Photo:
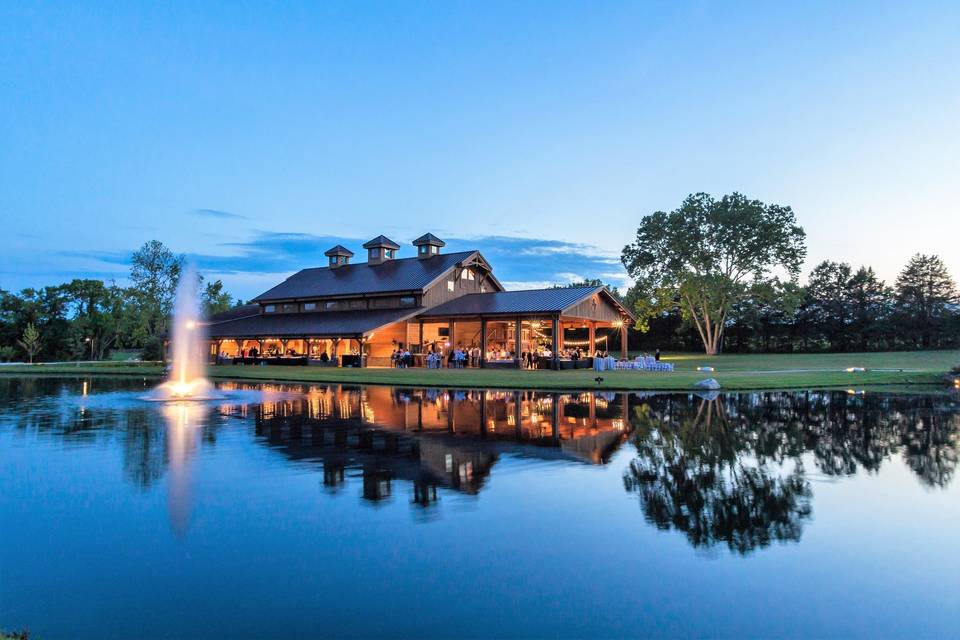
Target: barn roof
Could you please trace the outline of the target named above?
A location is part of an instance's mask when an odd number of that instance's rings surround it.
[[[259,302],[281,300],[373,294],[422,290],[456,266],[477,253],[476,250],[445,254],[441,254],[419,259],[415,257],[390,260],[379,264],[360,263],[344,265],[334,269],[327,267],[308,268],[294,274],[278,285],[258,296],[254,301]]]

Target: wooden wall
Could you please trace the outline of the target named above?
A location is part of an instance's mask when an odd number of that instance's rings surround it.
[[[479,293],[482,276],[478,270],[468,267],[474,274],[475,279],[471,280],[463,275],[463,269],[458,269],[425,291],[422,300],[422,307],[429,308],[441,304],[470,293]],[[454,283],[454,290],[450,291],[447,284],[452,279]],[[494,291],[493,287],[488,284],[487,291]]]
[[[622,319],[620,310],[604,296],[598,293],[593,295],[563,312],[563,317],[573,317],[606,322],[616,322]]]

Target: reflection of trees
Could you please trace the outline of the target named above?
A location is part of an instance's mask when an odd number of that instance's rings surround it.
[[[646,517],[658,527],[683,531],[694,546],[712,546],[721,542],[741,553],[779,541],[798,540],[804,520],[809,519],[811,494],[801,459],[809,457],[820,472],[829,475],[848,475],[863,471],[875,474],[886,461],[899,454],[924,486],[947,487],[960,460],[960,415],[956,399],[945,395],[891,395],[831,392],[731,394],[708,399],[673,396],[652,397],[634,410],[636,457],[624,476],[626,490],[637,493]]]
[[[723,401],[699,399],[690,403],[684,400],[667,400],[665,410],[655,411],[648,405],[637,408],[635,442],[639,456],[631,462],[624,478],[626,490],[637,493],[647,519],[661,529],[675,529],[683,532],[695,547],[711,547],[722,542],[738,553],[746,553],[775,541],[799,541],[803,521],[810,517],[810,488],[798,461],[790,472],[782,472],[778,465],[763,458],[743,455],[751,445],[760,442],[755,433],[738,428],[728,419]]]
[[[960,450],[960,415],[929,412],[923,418],[911,423],[900,438],[903,448],[903,455],[907,464],[925,485],[942,488],[948,486],[957,467]]]

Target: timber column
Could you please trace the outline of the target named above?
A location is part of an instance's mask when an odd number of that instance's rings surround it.
[[[625,321],[621,321],[620,326],[621,357],[621,359],[626,360],[628,355],[627,346],[627,327]]]
[[[515,320],[515,338],[514,361],[516,367],[521,368],[521,361],[522,329],[522,322],[521,317],[517,316]]]
[[[487,342],[487,319],[481,316],[481,344],[480,367],[484,368],[486,364]],[[485,398],[485,391],[484,396]]]
[[[558,316],[551,319],[552,325],[552,349],[551,368],[555,370],[559,370],[559,333],[560,321]]]

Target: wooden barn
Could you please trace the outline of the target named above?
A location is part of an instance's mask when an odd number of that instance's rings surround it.
[[[364,244],[367,262],[351,263],[354,253],[340,244],[326,251],[328,266],[303,269],[241,307],[213,317],[205,323],[212,359],[218,362],[319,365],[324,366],[393,366],[399,352],[408,366],[443,366],[573,368],[588,366],[596,352],[626,352],[626,328],[634,317],[605,287],[557,288],[506,292],[479,250],[444,253],[444,242],[429,232],[413,242],[415,257],[398,257],[401,246],[381,235]]]

